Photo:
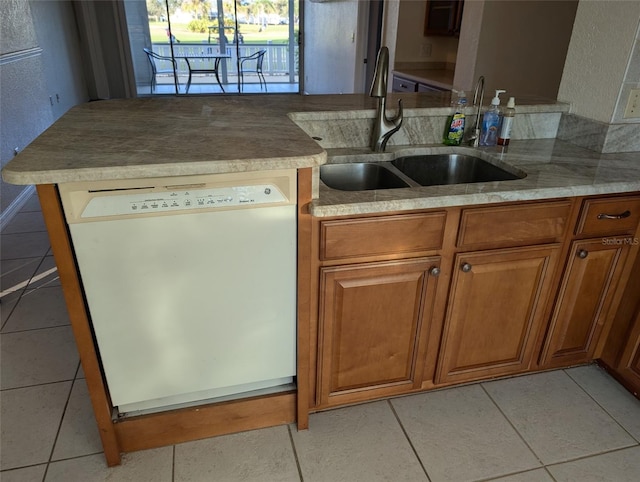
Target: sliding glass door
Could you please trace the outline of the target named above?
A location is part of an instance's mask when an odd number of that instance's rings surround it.
[[[127,22],[138,95],[171,95],[237,93],[241,94],[299,92],[299,0],[132,0],[125,3]]]

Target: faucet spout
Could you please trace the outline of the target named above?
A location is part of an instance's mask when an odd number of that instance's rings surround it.
[[[480,124],[481,112],[484,94],[484,85],[485,81],[484,76],[480,76],[477,81],[474,91],[473,103],[473,107],[476,112],[476,116],[474,124],[474,128],[468,140],[469,145],[474,147],[478,147],[479,143],[480,133]]]
[[[378,53],[374,77],[370,91],[370,96],[378,98],[377,109],[371,136],[371,147],[374,152],[384,152],[387,143],[389,139],[394,133],[400,129],[403,119],[403,112],[402,99],[398,103],[398,111],[395,117],[389,119],[386,114],[386,106],[387,84],[389,64],[389,55],[387,47],[382,47]]]

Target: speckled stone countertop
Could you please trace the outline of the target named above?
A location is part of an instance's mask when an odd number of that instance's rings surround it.
[[[454,70],[440,69],[395,69],[393,73],[417,82],[419,82],[449,90],[453,88]]]
[[[569,196],[640,191],[640,153],[600,154],[555,139],[513,140],[508,148],[487,148],[473,153],[495,163],[504,163],[527,174],[524,180],[355,192],[330,190],[318,180],[318,166],[327,162],[343,162],[388,160],[397,155],[447,150],[442,146],[390,146],[382,157],[373,156],[369,148],[328,148],[327,141],[315,141],[301,126],[308,128],[356,126],[361,138],[374,114],[375,100],[365,95],[252,95],[242,96],[155,97],[92,102],[74,107],[5,166],[2,173],[5,182],[17,184],[45,184],[78,181],[109,180],[314,167],[314,197],[310,209],[315,216],[330,216]],[[449,93],[390,94],[388,106],[403,98],[408,129],[414,116],[431,116],[435,126],[448,111]],[[537,99],[522,99],[517,112],[534,115],[549,112],[557,117],[568,110],[568,105]]]
[[[42,184],[81,181],[139,178],[203,174],[317,166],[325,162],[326,154],[322,146],[303,131],[292,119],[309,117],[318,120],[340,117],[374,117],[375,100],[366,95],[328,95],[310,96],[288,95],[249,95],[243,96],[154,97],[91,102],[74,107],[29,145],[2,170],[5,182],[16,184]],[[449,98],[449,93],[435,94],[390,94],[390,103],[399,97],[403,98],[406,116],[414,115],[418,109],[429,109],[438,114],[446,115]],[[531,109],[557,109],[551,101],[530,101]]]
[[[428,186],[353,192],[330,189],[321,182],[317,185],[316,197],[311,206],[311,214],[321,217],[444,207],[589,195],[640,192],[640,153],[600,154],[557,139],[513,140],[508,147],[497,147],[472,149],[468,147],[420,146],[390,148],[388,152],[381,155],[374,155],[363,150],[335,149],[329,151],[328,163],[385,161],[404,156],[452,152],[474,155],[516,174],[527,174],[524,178],[515,180],[452,185]]]

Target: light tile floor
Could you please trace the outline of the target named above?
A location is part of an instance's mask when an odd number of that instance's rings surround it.
[[[282,426],[192,442],[124,455],[121,467],[106,467],[55,270],[38,204],[35,196],[2,233],[0,362],[1,414],[0,479],[4,482],[29,481],[263,481],[446,481],[497,480],[508,482],[559,481],[604,481],[619,482],[640,480],[640,403],[595,365],[498,380],[369,403],[311,415],[309,431],[297,432],[295,426]]]

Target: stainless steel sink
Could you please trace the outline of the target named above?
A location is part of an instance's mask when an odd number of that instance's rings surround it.
[[[320,178],[328,187],[339,190],[350,191],[357,191],[381,189],[406,188],[410,185],[400,178],[383,165],[371,163],[349,163],[345,164],[327,164],[320,166]]]
[[[482,159],[473,156],[461,154],[431,154],[396,158],[391,164],[407,176],[423,186],[485,182],[500,181],[520,179],[524,177],[509,172]]]

